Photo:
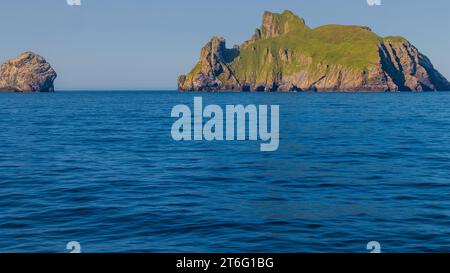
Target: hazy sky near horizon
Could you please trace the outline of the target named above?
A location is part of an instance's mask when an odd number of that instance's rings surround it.
[[[153,89],[175,89],[177,77],[189,71],[197,62],[201,47],[213,36],[224,36],[229,47],[247,40],[261,24],[262,15],[265,10],[280,12],[287,8],[305,19],[309,26],[316,27],[325,24],[344,24],[369,26],[380,35],[403,35],[431,59],[433,63],[446,77],[450,79],[450,16],[450,0],[382,0],[382,6],[369,6],[366,0],[152,0],[81,0],[82,6],[76,7],[67,5],[66,0],[0,0],[1,9],[0,24],[0,63],[25,51],[31,50],[44,56],[53,65],[59,76],[55,84],[58,90]]]

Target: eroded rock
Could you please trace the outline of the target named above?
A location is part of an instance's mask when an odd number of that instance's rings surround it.
[[[0,90],[4,91],[27,92],[54,92],[54,80],[56,79],[57,75],[52,67],[43,57],[32,52],[27,52],[15,58],[8,61],[0,66]]]

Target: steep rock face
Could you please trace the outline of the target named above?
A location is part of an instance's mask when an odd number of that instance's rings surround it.
[[[186,76],[181,76],[178,81],[183,84],[190,84],[189,89],[197,91],[205,90],[206,91],[213,91],[219,89],[233,90],[241,87],[227,63],[231,61],[231,60],[238,51],[235,49],[226,49],[224,38],[214,37],[201,51],[200,63],[194,69],[197,76],[195,81],[186,82]]]
[[[391,82],[393,88],[391,90],[423,91],[444,90],[450,90],[450,85],[446,78],[439,73],[433,66],[430,60],[424,55],[419,52],[418,49],[405,40],[396,42],[392,40],[387,39],[379,45],[380,63],[386,77]]]
[[[8,61],[0,66],[0,90],[6,91],[27,92],[54,92],[54,80],[56,79],[57,75],[52,67],[43,57],[31,52],[26,52],[18,57]]]
[[[400,37],[391,37],[383,38],[372,32],[370,28],[357,26],[342,26],[332,25],[311,29],[306,25],[304,20],[296,16],[292,12],[286,11],[281,14],[265,12],[262,26],[251,39],[232,49],[227,49],[223,38],[214,37],[202,50],[200,61],[189,74],[181,76],[178,83],[180,91],[340,91],[344,92],[359,91],[375,92],[394,91],[421,91],[450,90],[450,83],[433,66],[429,59],[421,53],[405,39]]]

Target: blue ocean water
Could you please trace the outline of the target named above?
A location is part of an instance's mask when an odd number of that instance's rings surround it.
[[[171,92],[60,92],[51,94],[0,93],[0,252],[64,252],[68,241],[79,241],[83,252],[367,252],[366,246],[369,241],[380,241],[383,252],[450,252],[450,93],[346,94],[326,93],[259,93],[191,94]],[[175,120],[169,117],[172,107],[178,104],[192,105],[194,96],[202,96],[205,104],[280,104],[280,149],[275,153],[261,153],[258,142],[176,142],[171,138],[170,129]]]

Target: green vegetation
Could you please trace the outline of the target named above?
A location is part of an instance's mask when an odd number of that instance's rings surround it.
[[[304,24],[304,20],[294,15],[289,11],[282,14],[276,14],[272,17],[275,25],[280,29],[288,22],[291,31],[279,36],[255,41],[240,51],[240,56],[231,65],[238,78],[244,79],[255,78],[259,80],[271,79],[277,76],[272,74],[278,71],[286,76],[310,67],[315,68],[318,64],[331,65],[339,65],[352,69],[363,70],[378,61],[379,57],[377,49],[379,44],[383,39],[366,27],[354,26],[328,25],[311,30]],[[279,56],[280,52],[288,51],[291,55],[291,61],[282,61]],[[273,56],[272,61],[267,55],[267,51]],[[310,56],[312,63],[305,61]],[[313,70],[311,76],[318,72]],[[395,39],[404,39],[398,37]]]
[[[270,26],[278,33],[285,33],[294,31],[301,32],[310,30],[306,24],[304,19],[297,16],[290,11],[285,11],[281,14],[273,13],[269,12],[265,12],[263,26],[261,31],[262,33],[262,37],[265,37],[266,35],[270,35],[270,30],[265,28],[265,23],[269,23],[265,21],[270,19]]]
[[[335,67],[341,67],[351,71],[364,71],[379,62],[378,45],[384,41],[389,40],[396,42],[408,42],[403,37],[381,37],[373,32],[368,27],[358,26],[328,25],[312,29],[307,26],[304,20],[288,10],[280,14],[265,12],[262,27],[256,31],[254,38],[243,45],[232,58],[226,58],[225,61],[240,82],[272,82],[284,76],[293,75],[301,71],[308,71],[308,77],[313,80],[324,74],[330,75],[340,70]],[[200,68],[198,64],[186,77],[191,78],[199,72]]]
[[[390,41],[396,43],[402,43],[410,45],[408,44],[410,44],[408,40],[407,41],[404,37],[398,36],[389,36],[382,39],[385,41]]]

